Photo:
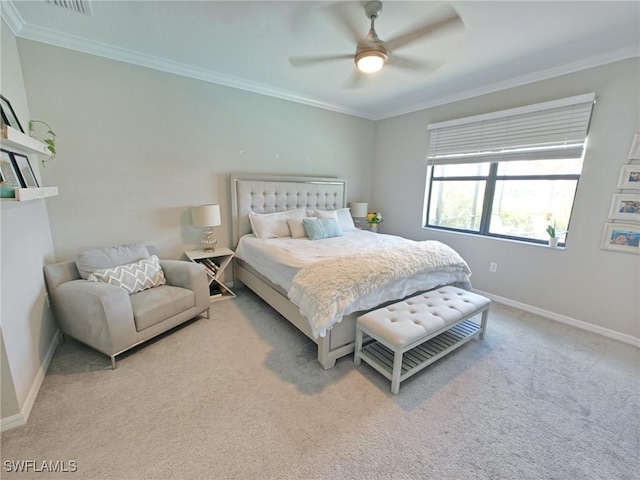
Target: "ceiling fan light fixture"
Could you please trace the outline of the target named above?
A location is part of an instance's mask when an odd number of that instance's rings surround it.
[[[361,72],[366,73],[374,73],[382,69],[388,58],[386,54],[382,52],[374,50],[371,50],[360,53],[356,56],[355,61],[357,67]]]

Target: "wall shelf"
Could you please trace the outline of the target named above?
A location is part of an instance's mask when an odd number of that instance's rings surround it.
[[[25,154],[36,154],[50,157],[51,155],[45,144],[30,136],[25,134],[18,130],[7,125],[3,125],[1,135],[1,147],[7,150]],[[15,198],[1,198],[2,202],[20,202],[45,198],[58,195],[58,187],[43,187],[35,188],[32,187],[28,188],[15,188]]]
[[[15,198],[1,198],[2,202],[22,202],[26,201],[39,199],[56,196],[58,195],[58,187],[43,187],[39,188],[15,188]]]
[[[51,155],[45,144],[30,136],[21,132],[18,130],[7,125],[2,126],[2,146],[8,150],[13,150],[24,153],[30,154],[34,153],[50,157]]]

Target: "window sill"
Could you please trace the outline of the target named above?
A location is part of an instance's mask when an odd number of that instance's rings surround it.
[[[566,250],[566,244],[561,244],[556,247],[552,247],[545,243],[538,243],[510,238],[505,238],[496,236],[482,235],[472,233],[429,227],[420,227],[424,230],[427,230],[431,232],[435,232],[447,234],[460,235],[477,239],[498,241],[512,243],[521,245],[562,251]]]

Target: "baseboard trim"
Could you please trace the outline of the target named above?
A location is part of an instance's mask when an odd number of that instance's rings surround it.
[[[0,419],[0,432],[2,432],[18,427],[22,426],[26,424],[26,420],[23,414],[21,413],[8,417]]]
[[[0,419],[0,433],[26,424],[42,384],[51,361],[56,350],[62,339],[61,331],[57,331],[52,340],[45,357],[35,378],[19,414]]]
[[[502,297],[486,292],[474,289],[474,292],[487,297],[499,303],[517,308],[527,312],[542,316],[549,319],[573,326],[580,329],[588,331],[635,346],[640,349],[640,338],[635,337],[579,320],[560,314]]]

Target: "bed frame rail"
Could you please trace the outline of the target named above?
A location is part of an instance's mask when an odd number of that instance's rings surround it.
[[[318,345],[318,360],[324,369],[329,369],[333,367],[337,359],[354,352],[355,328],[356,314],[345,316],[342,321],[334,326],[325,337],[314,338],[308,321],[299,311],[298,307],[291,303],[288,298],[281,293],[266,279],[253,272],[242,261],[236,261],[235,275],[237,280],[249,288],[309,338]]]

